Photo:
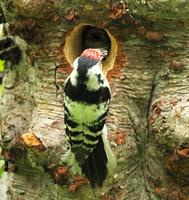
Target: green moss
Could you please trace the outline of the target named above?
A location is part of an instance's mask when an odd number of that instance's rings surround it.
[[[164,0],[166,1],[159,0],[155,1],[151,0],[146,1],[144,0],[139,1],[137,0],[130,0],[129,3],[129,8],[131,12],[132,13],[136,15],[143,16],[147,18],[152,20],[161,19],[174,19],[179,20],[183,19],[183,20],[188,18],[189,14],[189,3],[188,1],[172,0]]]
[[[1,177],[4,171],[4,167],[5,161],[4,160],[0,160],[0,177]]]
[[[5,162],[1,156],[0,159],[0,177],[1,177],[4,171],[4,168]],[[0,149],[0,154],[1,152],[1,147]]]
[[[3,91],[3,87],[1,83],[0,86],[0,97],[2,92]]]
[[[4,71],[4,61],[2,60],[0,60],[0,72]]]
[[[4,61],[2,60],[0,60],[0,73],[4,71]],[[2,92],[3,91],[3,87],[1,83],[0,86],[0,97]]]

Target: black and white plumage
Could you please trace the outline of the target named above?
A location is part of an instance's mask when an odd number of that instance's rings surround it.
[[[17,42],[16,37],[11,36],[7,35],[7,24],[0,24],[0,59],[5,61],[5,67],[8,68],[13,69],[13,67],[19,63],[21,61],[22,57],[22,51],[20,47]]]
[[[72,72],[65,82],[64,95],[64,104],[65,116],[66,134],[68,135],[71,148],[65,157],[65,161],[71,166],[71,170],[75,173],[81,173],[81,170],[89,180],[92,186],[98,185],[101,186],[106,177],[107,173],[112,171],[116,166],[116,160],[107,140],[106,134],[107,134],[105,125],[107,112],[108,112],[108,107],[111,95],[109,84],[102,72],[102,65],[101,60],[107,55],[107,51],[102,49],[86,49],[73,63],[74,68]]]

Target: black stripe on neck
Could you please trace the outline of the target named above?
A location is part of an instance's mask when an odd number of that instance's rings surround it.
[[[84,56],[80,56],[78,60],[78,66],[80,67],[89,68],[95,65],[99,62],[99,60],[91,59],[88,58]]]
[[[82,87],[84,83],[88,80],[88,77],[86,75],[89,69],[91,68],[99,62],[96,60],[89,59],[83,56],[80,56],[78,60],[78,64],[77,71],[78,72],[77,83],[80,87]]]
[[[73,101],[77,101],[84,102],[90,104],[95,104],[100,103],[106,101],[110,99],[110,91],[108,87],[101,87],[96,91],[88,91],[86,87],[86,85],[82,84],[81,85],[77,84],[77,86],[73,86],[71,83],[70,79],[69,78],[65,86],[64,91],[67,96]]]

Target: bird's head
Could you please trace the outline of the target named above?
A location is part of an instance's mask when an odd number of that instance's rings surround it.
[[[86,49],[82,52],[81,57],[85,57],[87,59],[99,61],[103,60],[108,54],[108,51],[102,48],[98,48],[94,49],[90,48],[88,49]]]
[[[108,54],[108,51],[104,49],[100,48],[94,48],[96,49],[90,48],[89,49],[85,49],[81,54],[76,60],[76,61],[73,66],[74,66],[75,69],[75,65],[76,66],[80,67],[89,68],[96,65],[96,64],[101,62]]]

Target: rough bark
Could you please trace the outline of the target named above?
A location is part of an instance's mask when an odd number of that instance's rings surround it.
[[[7,70],[3,81],[5,89],[1,101],[1,143],[8,170],[8,184],[7,199],[13,200],[24,199],[28,200],[37,199],[43,200],[66,199],[84,200],[93,199],[107,199],[142,200],[171,199],[187,200],[189,191],[189,164],[188,160],[189,150],[188,120],[189,98],[188,94],[189,46],[189,24],[184,17],[188,10],[187,2],[171,1],[156,3],[156,1],[140,1],[140,5],[135,1],[130,2],[130,12],[135,14],[135,18],[131,16],[124,1],[56,1],[16,0],[8,1],[2,0],[1,5],[9,25],[9,34],[16,37],[16,42],[22,47],[23,55],[21,62],[13,68]],[[118,160],[118,167],[114,174],[108,178],[102,188],[91,189],[90,185],[83,185],[75,192],[69,191],[75,186],[72,182],[74,178],[68,175],[68,182],[64,183],[65,177],[61,177],[62,167],[61,158],[66,151],[68,144],[64,131],[63,114],[63,100],[62,96],[64,80],[69,75],[71,58],[64,52],[66,37],[72,34],[73,28],[80,24],[89,24],[107,31],[115,38],[118,45],[117,53],[110,58],[109,65],[115,55],[116,57],[113,69],[107,67],[108,75],[112,90],[112,98],[107,122],[109,138]],[[166,10],[169,6],[169,14]]]

